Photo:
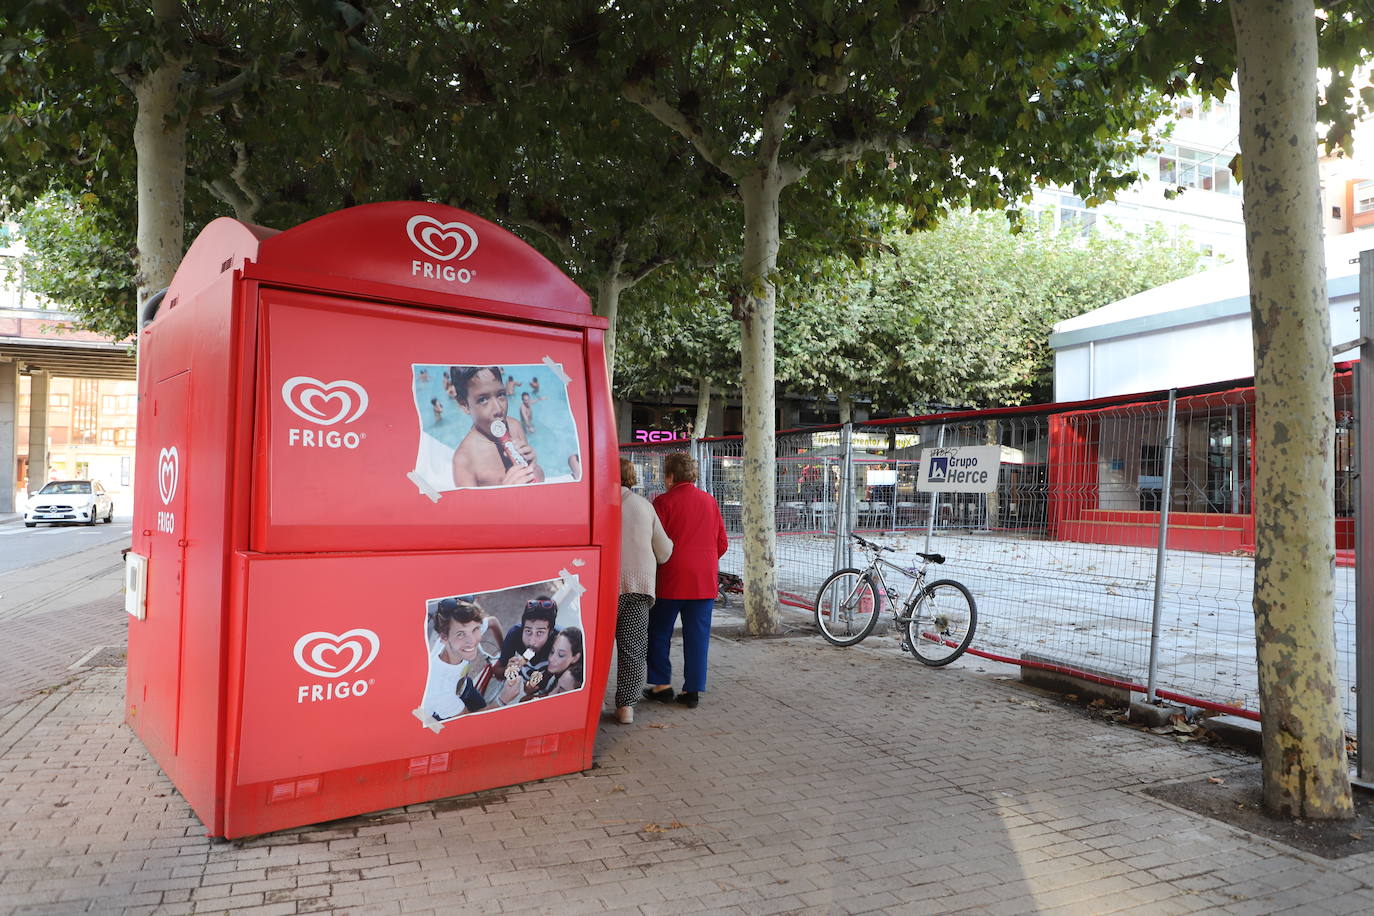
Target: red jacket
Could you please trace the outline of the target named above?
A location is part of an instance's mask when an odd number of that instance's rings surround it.
[[[673,545],[672,555],[666,563],[658,567],[656,592],[658,598],[689,600],[715,598],[718,592],[718,560],[728,549],[728,539],[719,506],[713,497],[690,482],[682,482],[655,498],[653,505]]]

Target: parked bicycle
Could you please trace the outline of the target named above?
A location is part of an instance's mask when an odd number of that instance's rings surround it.
[[[974,636],[977,619],[976,603],[965,585],[951,579],[942,579],[926,583],[927,566],[946,562],[941,554],[916,552],[923,562],[917,567],[903,567],[880,557],[883,552],[896,552],[894,548],[877,544],[855,534],[849,535],[871,556],[865,569],[848,568],[835,571],[821,586],[815,602],[815,619],[821,635],[836,646],[853,646],[869,636],[892,597],[883,574],[884,566],[913,578],[913,583],[898,611],[894,605],[893,622],[906,628],[902,647],[928,666],[937,667],[949,664],[964,653]]]

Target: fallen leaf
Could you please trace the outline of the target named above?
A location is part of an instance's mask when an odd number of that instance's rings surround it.
[[[1359,840],[1364,840],[1364,835],[1360,833],[1350,833],[1349,835],[1352,839]]]
[[[1208,777],[1207,780],[1209,783],[1217,785],[1224,785],[1225,783],[1224,778],[1218,777]]]

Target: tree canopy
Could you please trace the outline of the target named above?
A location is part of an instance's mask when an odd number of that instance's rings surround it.
[[[794,306],[780,312],[778,330],[778,390],[822,397],[849,394],[889,413],[905,413],[912,405],[932,403],[997,406],[1052,399],[1052,364],[1047,338],[1054,323],[1195,272],[1205,266],[1202,250],[1159,226],[1140,233],[1083,235],[1033,218],[1017,232],[1002,215],[961,211],[930,230],[882,235],[862,262],[836,258],[808,261],[778,273],[782,293]],[[737,391],[738,332],[730,312],[728,282],[693,270],[690,283],[678,272],[669,273],[629,296],[622,323],[617,389],[622,395],[661,396],[708,376],[718,386]]]

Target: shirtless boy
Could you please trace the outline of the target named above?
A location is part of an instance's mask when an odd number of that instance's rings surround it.
[[[507,415],[508,397],[500,367],[455,367],[449,373],[457,393],[459,406],[471,417],[473,425],[453,454],[452,471],[455,486],[461,488],[517,485],[544,481],[544,473],[519,421]],[[499,441],[503,434],[508,436],[515,455]]]
[[[521,393],[521,398],[520,413],[521,421],[527,433],[533,433],[535,429],[533,414],[533,404],[544,399],[543,397],[532,397],[529,392]]]

